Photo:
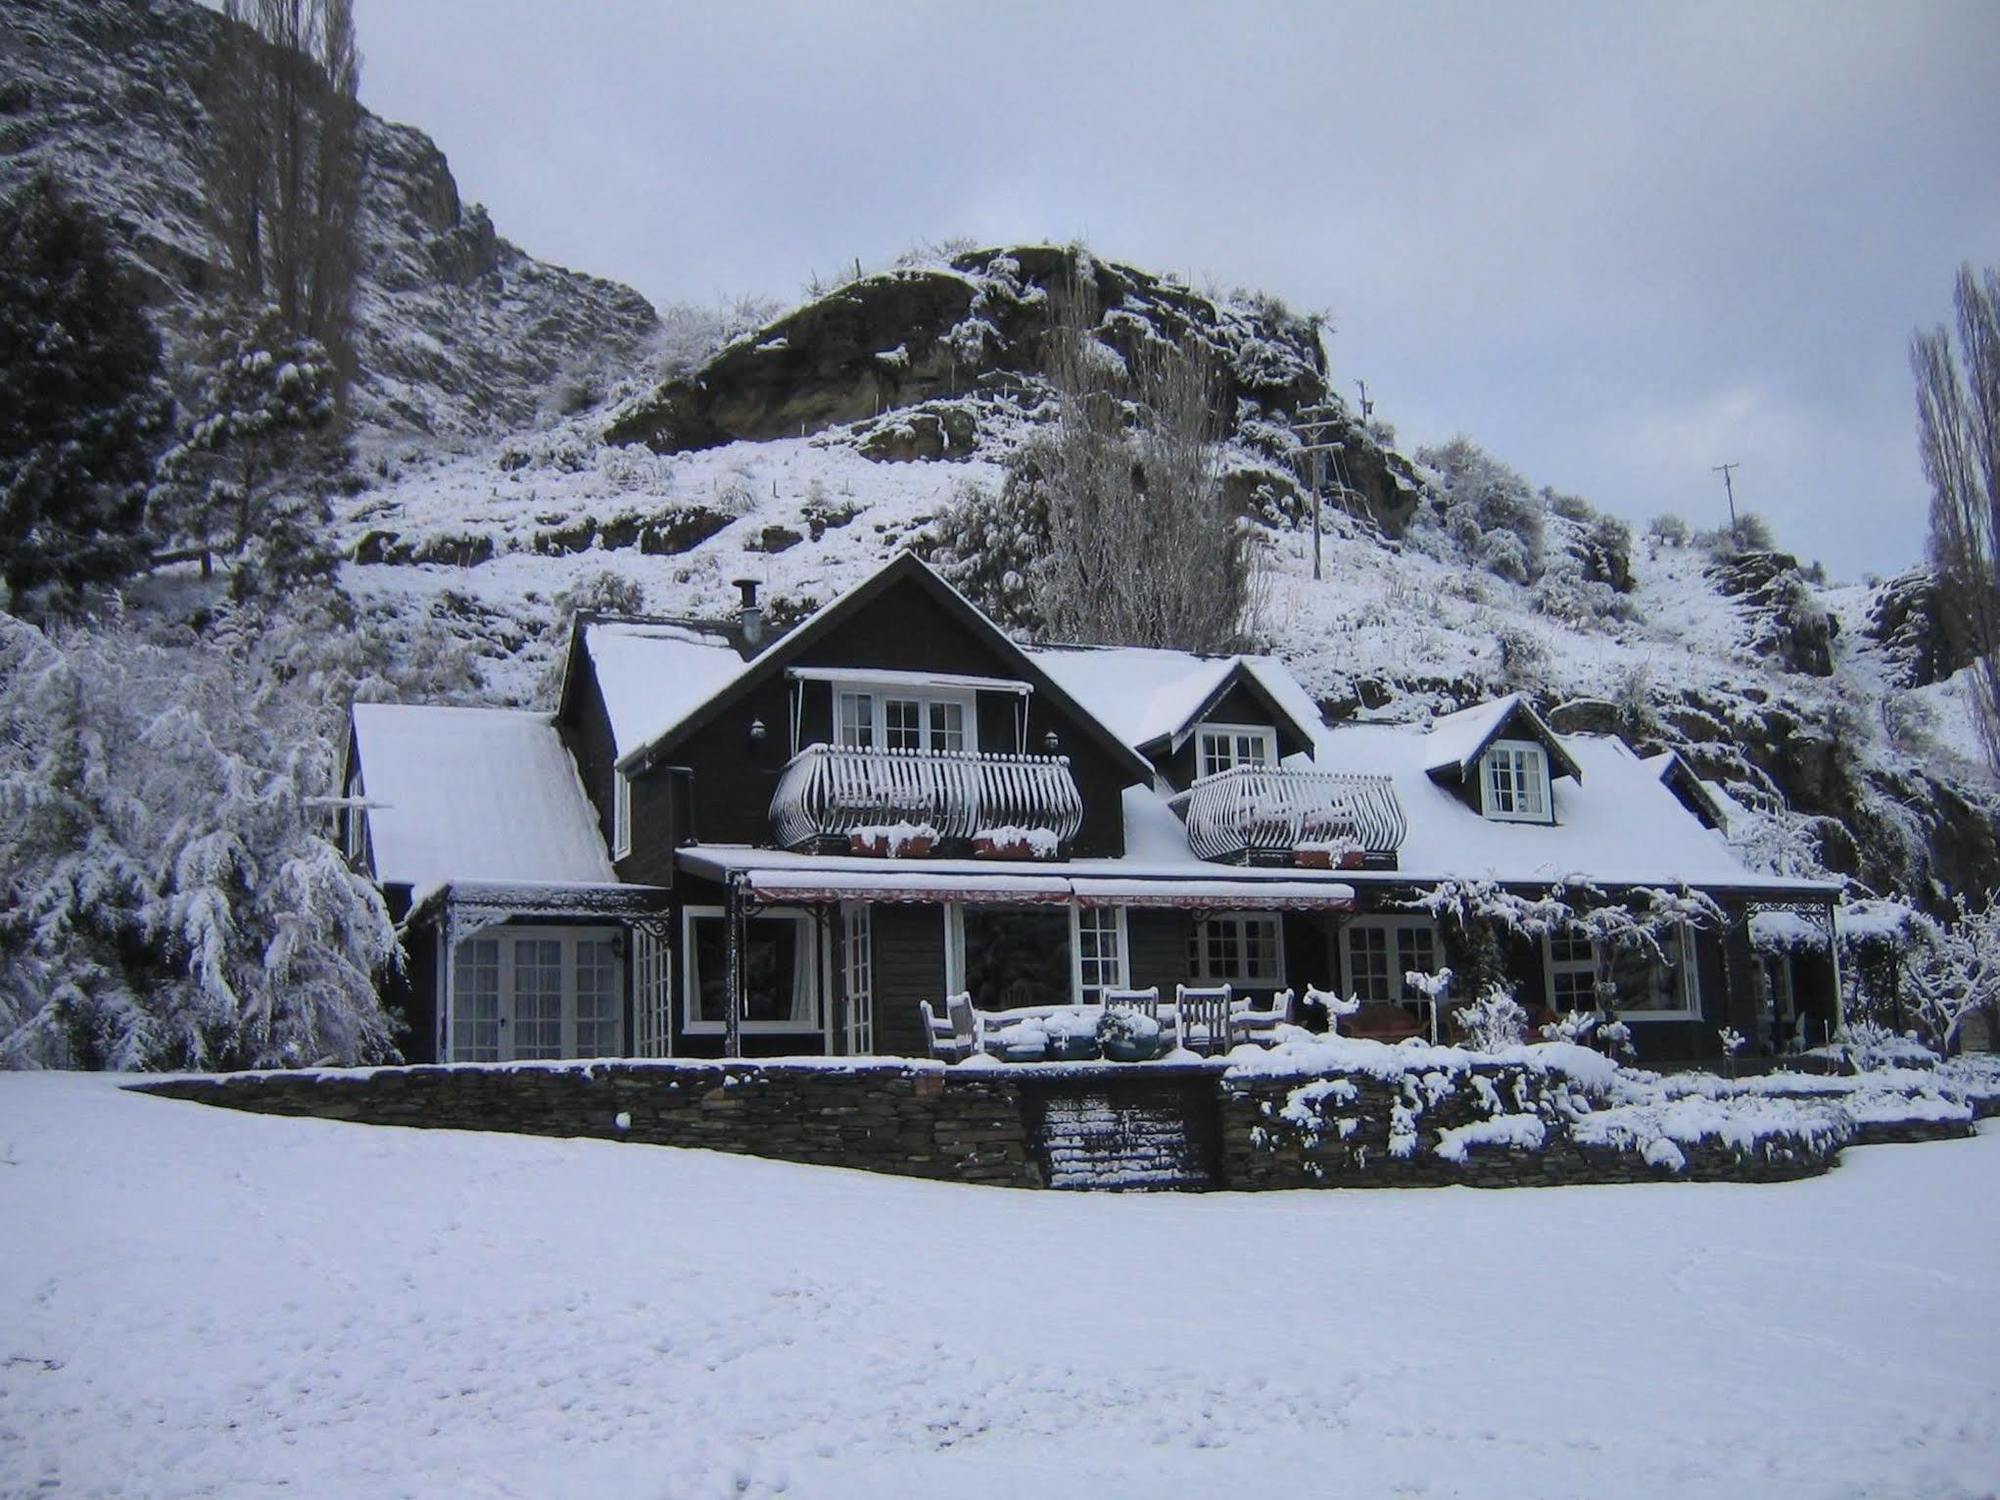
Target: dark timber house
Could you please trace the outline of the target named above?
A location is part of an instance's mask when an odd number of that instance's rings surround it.
[[[915,556],[904,554],[784,636],[767,641],[753,596],[727,625],[578,617],[555,713],[356,704],[347,759],[344,834],[350,856],[385,888],[409,958],[395,984],[412,1061],[496,1061],[543,1057],[924,1054],[920,1002],[967,990],[981,1007],[1095,1000],[1107,988],[1228,983],[1241,995],[1312,985],[1392,1006],[1415,1002],[1403,976],[1444,966],[1465,938],[1411,903],[1451,880],[1529,894],[1587,885],[1603,901],[1661,888],[1701,890],[1723,907],[1727,926],[1680,930],[1651,957],[1607,951],[1582,933],[1495,937],[1505,969],[1530,1011],[1586,1008],[1610,979],[1645,1061],[1711,1054],[1724,1024],[1771,1047],[1835,1021],[1831,884],[1747,872],[1718,832],[1729,804],[1672,754],[1643,759],[1609,736],[1559,736],[1518,696],[1412,726],[1327,727],[1287,669],[1270,659],[1117,648],[1021,648]],[[1776,912],[1786,943],[1757,943]]]

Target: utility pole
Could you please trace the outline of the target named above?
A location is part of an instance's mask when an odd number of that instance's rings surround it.
[[[1299,447],[1296,452],[1311,459],[1310,479],[1313,531],[1313,579],[1322,579],[1322,529],[1321,492],[1323,480],[1323,460],[1326,453],[1340,451],[1342,444],[1321,441],[1323,433],[1342,424],[1344,419],[1338,407],[1325,404],[1302,410],[1292,423],[1294,430],[1305,434],[1313,440]]]
[[[1742,465],[1732,462],[1712,466],[1712,471],[1721,473],[1724,477],[1729,506],[1731,531],[1733,535],[1738,529],[1737,515],[1733,495],[1732,471]]]
[[[1365,424],[1372,416],[1372,402],[1368,396],[1366,381],[1358,378],[1356,382],[1360,393],[1360,406],[1362,418]]]

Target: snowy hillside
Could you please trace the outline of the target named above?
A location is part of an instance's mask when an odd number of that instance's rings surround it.
[[[637,362],[657,333],[658,319],[645,299],[624,286],[539,262],[498,236],[482,207],[463,205],[443,154],[422,131],[365,117],[361,242],[366,246],[357,311],[362,378],[353,398],[361,421],[379,428],[448,434],[499,430],[531,420],[555,400],[564,379]],[[202,206],[201,165],[208,138],[201,90],[224,21],[194,0],[12,0],[0,10],[0,197],[39,170],[52,170],[110,221],[121,247],[141,272],[170,338],[185,336],[222,279]]]
[[[1997,1139],[1856,1149],[1831,1176],[1783,1185],[1132,1196],[988,1191],[659,1148],[277,1119],[125,1094],[102,1077],[0,1074],[0,1492],[172,1497],[262,1492],[647,1497],[1327,1494],[1434,1495],[1971,1498],[1992,1493],[2000,1349],[1990,1295]]]

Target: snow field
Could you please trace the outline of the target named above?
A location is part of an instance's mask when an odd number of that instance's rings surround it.
[[[0,1494],[416,1496],[1035,1495],[1984,1496],[2000,1473],[2000,1345],[1992,1296],[2000,1139],[1851,1150],[1830,1177],[1780,1186],[1675,1185],[1486,1193],[1466,1189],[1147,1197],[978,1190],[672,1150],[274,1119],[125,1094],[103,1076],[0,1075]]]

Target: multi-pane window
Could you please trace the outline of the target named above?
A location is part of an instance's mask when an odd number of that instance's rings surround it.
[[[621,1055],[624,1013],[622,967],[613,933],[605,929],[503,928],[460,941],[453,959],[447,1060],[469,1062]]]
[[[1596,988],[1598,971],[1596,947],[1589,935],[1570,931],[1560,931],[1547,936],[1545,943],[1550,1008],[1558,1013],[1595,1010],[1597,1004]]]
[[[605,1057],[619,1054],[620,1006],[617,959],[613,943],[607,939],[580,940],[575,947],[574,1055],[582,1057]]]
[[[1262,986],[1283,983],[1283,967],[1280,920],[1274,913],[1229,913],[1208,917],[1196,923],[1190,932],[1189,967],[1192,977],[1207,981]]]
[[[501,951],[498,939],[476,938],[459,942],[454,961],[450,1059],[456,1061],[479,1062],[500,1060]]]
[[[884,745],[891,750],[916,750],[925,748],[923,727],[924,705],[921,700],[890,698],[884,700],[885,734]]]
[[[873,747],[876,742],[874,729],[875,701],[873,694],[858,692],[843,692],[838,695],[837,739],[841,745],[864,748]]]
[[[1435,973],[1438,965],[1436,930],[1427,920],[1356,920],[1346,930],[1346,993],[1371,1002],[1416,1000],[1423,997],[1407,981],[1408,973]]]
[[[1269,766],[1275,764],[1275,737],[1271,728],[1256,726],[1213,725],[1200,728],[1197,734],[1197,776],[1205,777],[1239,766]]]
[[[1624,945],[1600,951],[1600,960],[1614,989],[1611,1003],[1620,1014],[1647,1014],[1664,1017],[1698,1014],[1699,1007],[1694,929],[1685,923],[1661,937],[1658,952],[1646,944]]]
[[[976,749],[971,701],[968,695],[898,694],[843,689],[836,693],[835,737],[840,745],[864,748],[878,747],[902,751],[961,752]]]
[[[1101,1004],[1104,989],[1126,987],[1126,970],[1123,911],[1115,907],[1078,908],[1076,917],[1079,984],[1079,999],[1086,1004]]]
[[[1549,783],[1545,753],[1539,744],[1498,740],[1483,757],[1483,811],[1487,817],[1527,821],[1549,821]]]

